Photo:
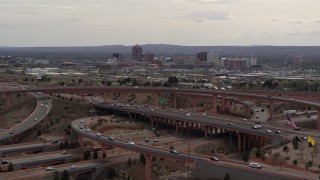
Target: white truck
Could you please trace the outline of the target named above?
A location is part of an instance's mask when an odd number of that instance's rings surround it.
[[[287,110],[283,112],[283,115],[287,115],[290,114],[288,115],[292,114],[296,114],[298,112],[295,110]]]

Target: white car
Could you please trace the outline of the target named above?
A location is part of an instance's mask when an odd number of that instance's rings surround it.
[[[90,132],[90,129],[85,129],[85,132]]]
[[[242,119],[243,122],[246,122],[248,120],[246,119]]]
[[[188,113],[185,115],[189,117],[192,115]]]
[[[220,160],[216,157],[210,157],[209,159],[213,161],[218,161]]]
[[[170,150],[170,153],[177,154],[179,153],[175,150]]]
[[[80,123],[84,123],[83,119],[82,121],[81,119]]]
[[[205,112],[201,115],[206,116],[206,113]]]
[[[69,169],[73,169],[80,168],[78,166],[74,165],[73,165],[69,167],[71,168]]]
[[[103,135],[101,133],[97,133],[96,135],[97,137],[101,137]]]
[[[276,134],[280,134],[283,133],[279,130],[276,130],[275,132]]]
[[[268,129],[267,130],[268,133],[272,133],[272,131]]]
[[[47,166],[46,171],[54,171],[56,169],[52,167],[48,167]]]
[[[38,119],[39,118],[35,118],[34,121],[37,121]]]
[[[150,109],[150,111],[154,111],[154,109]]]
[[[66,151],[64,151],[60,154],[68,154],[68,152]]]
[[[260,164],[256,163],[249,163],[249,166],[253,168],[261,169],[262,167]]]
[[[135,145],[135,143],[131,141],[129,142],[128,143],[128,144],[133,145]]]
[[[230,122],[228,122],[228,124],[229,126],[233,126],[234,124]]]
[[[114,139],[114,138],[110,136],[109,138],[108,136],[108,140],[109,140],[113,141]]]

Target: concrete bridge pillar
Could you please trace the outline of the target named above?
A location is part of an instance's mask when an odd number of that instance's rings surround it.
[[[154,118],[151,118],[151,128],[154,128]]]
[[[252,147],[252,140],[253,142],[252,138],[253,139],[252,136],[253,135],[248,134],[248,149],[251,149]]]
[[[107,145],[103,143],[101,143],[102,151],[102,155],[106,154],[105,155],[106,158],[107,156],[106,157],[107,153],[106,149]]]
[[[220,128],[220,134],[224,133],[223,132],[223,128]]]
[[[207,138],[208,128],[207,126],[204,126],[205,136],[205,138]]]
[[[273,120],[273,107],[274,103],[272,102],[271,101],[268,109],[270,114],[269,115],[269,120]]]
[[[175,91],[173,94],[173,108],[176,109],[177,107],[177,95]]]
[[[221,100],[222,104],[222,112],[225,113],[227,104],[226,103],[226,97],[224,94],[222,97],[222,102]]]
[[[6,107],[9,107],[11,103],[11,93],[7,93],[5,94],[6,98]]]
[[[79,146],[82,147],[84,146],[83,141],[84,139],[83,135],[79,134],[78,133],[79,142]]]
[[[151,155],[145,155],[146,169],[146,175],[145,173],[146,177],[146,178],[144,179],[149,180],[151,179],[151,165],[150,167],[151,163]]]
[[[210,136],[213,136],[213,127],[211,125],[210,130]]]
[[[238,145],[238,152],[240,152],[242,150],[241,147],[242,144],[241,143],[242,137],[240,136],[242,136],[240,132],[237,133],[238,139],[238,143],[237,141]]]
[[[215,128],[215,134],[216,136],[218,132],[218,128],[217,127],[213,127]]]
[[[176,133],[179,133],[179,121],[175,121],[176,127]]]
[[[158,106],[159,101],[159,97],[158,93],[154,93],[153,96],[154,105],[157,106]]]
[[[247,138],[247,134],[243,134],[242,136],[243,142],[242,140],[243,145],[242,143],[242,149],[245,150],[247,149],[247,142],[246,144]]]
[[[317,111],[317,130],[320,130],[320,108],[318,108]]]
[[[215,95],[212,96],[212,101],[213,113],[217,113],[217,96]]]

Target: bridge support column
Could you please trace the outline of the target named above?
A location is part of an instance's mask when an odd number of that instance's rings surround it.
[[[226,96],[222,96],[221,103],[222,101],[222,111],[224,115],[226,111],[226,105],[227,107],[226,100]]]
[[[102,152],[102,156],[103,158],[105,154],[105,157],[107,157],[106,154],[107,156],[106,148],[106,144],[102,143],[101,142]]]
[[[238,143],[237,141],[238,145],[238,152],[242,151],[241,150],[241,134],[239,131],[237,135],[238,135]]]
[[[204,126],[205,136],[205,138],[207,138],[208,128],[207,126]]]
[[[83,137],[81,134],[78,134],[79,142],[79,146],[82,147],[84,146],[83,141],[84,138]]]
[[[155,119],[151,118],[151,128],[154,128],[154,120]]]
[[[177,107],[177,95],[175,91],[173,94],[173,108],[176,109]]]
[[[247,134],[243,134],[242,138],[243,138],[242,144],[243,142],[242,147],[242,149],[245,150],[247,149],[247,143],[246,142],[247,138]]]
[[[210,130],[210,136],[213,136],[213,127],[211,125]]]
[[[220,134],[224,133],[223,132],[223,128],[220,128]]]
[[[215,95],[212,96],[212,101],[213,113],[217,113],[217,96]]]
[[[320,130],[320,108],[318,108],[317,111],[317,130]]]
[[[6,98],[6,107],[9,107],[11,103],[11,95],[12,94],[9,93],[5,94]]]
[[[146,178],[144,179],[149,180],[151,179],[151,166],[150,168],[151,160],[151,155],[145,155],[146,169]]]
[[[154,93],[153,95],[154,105],[157,106],[158,106],[159,101],[159,97],[158,93]]]
[[[176,133],[179,133],[179,121],[175,121],[176,127]]]
[[[275,103],[272,102],[271,101],[268,109],[270,114],[269,115],[269,120],[273,120],[273,104]]]
[[[217,127],[213,127],[215,128],[215,134],[216,136],[218,132],[218,128]]]
[[[252,135],[249,134],[248,137],[248,149],[250,150],[252,147]]]

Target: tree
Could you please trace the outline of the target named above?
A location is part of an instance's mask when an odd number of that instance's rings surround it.
[[[43,133],[42,132],[40,128],[38,129],[37,130],[37,136],[39,136]]]
[[[250,158],[250,153],[249,152],[245,154],[244,153],[243,160],[243,161],[248,162]]]
[[[90,158],[91,154],[89,150],[85,150],[83,154],[83,158],[84,160],[88,160]]]
[[[280,152],[276,152],[278,153],[275,153],[272,155],[273,165],[274,166],[276,162],[277,161],[278,161],[281,155]]]
[[[296,165],[298,164],[298,160],[296,158],[294,161],[293,159],[293,164]]]
[[[298,149],[299,147],[299,143],[297,137],[298,139],[297,135],[296,138],[295,136],[292,142],[294,149]]]
[[[60,180],[59,174],[57,170],[56,169],[53,173],[53,180]]]
[[[9,172],[14,170],[14,167],[11,161],[10,162],[8,166],[8,170]]]
[[[68,148],[69,144],[70,143],[66,140],[64,144],[65,148]]]
[[[127,163],[130,168],[132,164],[132,160],[130,156],[127,162]]]
[[[229,174],[227,172],[224,177],[224,180],[231,180],[231,178]]]
[[[144,154],[140,154],[140,162],[143,164],[147,163],[146,162]]]
[[[94,151],[93,158],[94,159],[98,159],[98,151]]]
[[[179,82],[178,78],[175,76],[172,76],[168,77],[168,83],[173,84],[178,84]]]
[[[65,146],[63,142],[60,142],[59,149],[65,149]]]
[[[115,169],[111,168],[109,168],[108,170],[107,168],[108,176],[111,180],[115,175]]]
[[[260,158],[262,154],[260,150],[261,149],[257,149],[256,154],[255,152],[255,156],[259,158],[259,156]]]
[[[64,170],[61,175],[61,180],[70,180],[70,175],[68,171],[66,170]]]
[[[154,162],[158,159],[157,158],[156,156],[152,156],[152,162]]]

